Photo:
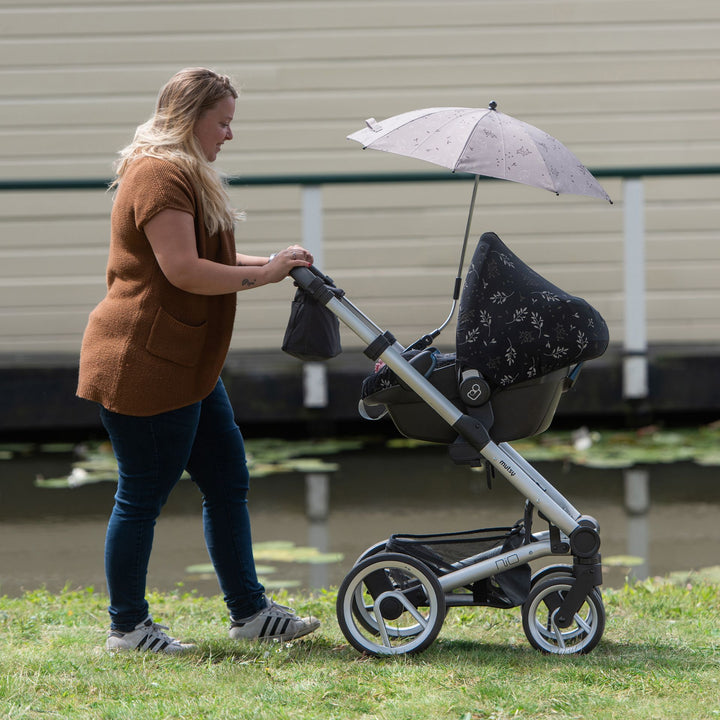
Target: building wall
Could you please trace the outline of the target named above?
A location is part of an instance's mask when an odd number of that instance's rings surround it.
[[[0,180],[110,178],[116,152],[131,139],[135,127],[150,116],[158,89],[180,67],[203,64],[232,75],[241,89],[234,125],[235,138],[217,161],[220,169],[235,176],[446,171],[411,160],[362,149],[345,138],[371,116],[380,119],[406,110],[441,105],[482,106],[495,99],[500,109],[556,135],[591,168],[720,165],[720,5],[716,0],[606,0],[600,3],[583,0],[340,0],[235,2],[0,0]],[[471,191],[471,182],[324,186],[324,267],[357,305],[406,342],[439,325],[447,315]],[[111,195],[102,190],[0,191],[0,354],[17,358],[36,353],[76,355],[88,313],[103,294]],[[471,235],[494,229],[525,261],[565,289],[585,296],[607,317],[614,343],[623,335],[623,209],[621,180],[602,178],[614,205],[501,182],[481,182]],[[720,175],[655,177],[646,181],[648,332],[651,343],[720,343]],[[232,198],[249,216],[236,232],[240,251],[265,254],[301,239],[301,189],[292,185],[239,187],[232,186]],[[292,293],[290,282],[240,296],[233,350],[268,350],[279,347]],[[344,346],[357,347],[357,341],[345,334]]]

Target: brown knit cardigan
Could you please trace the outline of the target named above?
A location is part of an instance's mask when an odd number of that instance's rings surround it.
[[[229,347],[236,308],[236,293],[206,297],[175,288],[163,275],[143,229],[146,223],[162,209],[176,209],[193,215],[199,257],[229,265],[236,264],[234,237],[230,231],[207,237],[199,195],[189,177],[174,163],[153,158],[142,158],[133,162],[122,179],[113,205],[106,296],[91,313],[82,344],[77,394],[112,411],[128,415],[147,416],[179,408],[201,400],[211,392],[217,381]]]

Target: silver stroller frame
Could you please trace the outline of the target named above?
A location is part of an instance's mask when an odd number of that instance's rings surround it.
[[[382,360],[403,383],[456,433],[467,450],[463,464],[486,464],[502,476],[526,498],[526,519],[533,509],[548,523],[548,530],[533,533],[518,547],[503,549],[502,544],[454,563],[451,570],[439,575],[421,560],[406,553],[386,551],[384,540],[368,549],[359,558],[339,588],[337,603],[338,623],[348,642],[360,652],[373,655],[417,653],[429,647],[440,632],[448,607],[477,605],[467,587],[519,566],[550,557],[572,558],[572,564],[553,564],[532,576],[529,593],[522,605],[523,628],[530,645],[543,652],[557,654],[588,653],[598,644],[605,627],[605,610],[598,586],[602,583],[599,526],[593,518],[580,512],[507,442],[494,442],[481,417],[459,408],[401,353],[406,350],[390,333],[382,330],[316,269],[297,268],[290,273],[297,285],[329,310],[367,345],[365,353],[372,361]],[[367,406],[365,410],[372,413],[377,409]]]

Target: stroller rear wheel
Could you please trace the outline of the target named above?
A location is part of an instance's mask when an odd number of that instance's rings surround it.
[[[355,564],[358,564],[369,557],[373,556],[385,551],[387,543],[387,539],[377,542],[368,548],[359,556],[355,562]]]
[[[605,625],[605,611],[601,593],[594,587],[574,617],[570,627],[559,627],[555,621],[556,613],[576,581],[574,577],[565,577],[558,575],[535,584],[522,608],[523,627],[528,640],[533,647],[543,652],[554,654],[584,654],[590,652],[596,646],[603,634]]]
[[[444,593],[434,573],[422,562],[410,556],[397,553],[377,553],[361,561],[353,567],[339,588],[337,600],[337,615],[340,628],[347,640],[358,651],[375,655],[409,654],[424,651],[437,637],[445,618],[445,600]]]
[[[374,617],[372,605],[366,605],[358,592],[352,600],[352,607],[354,616],[365,629],[375,635],[379,635],[379,627]],[[370,557],[386,551],[387,540],[381,540],[368,548],[355,560],[355,565]],[[393,632],[397,632],[407,636],[415,635],[421,631],[422,626],[418,624],[417,625],[404,628]]]

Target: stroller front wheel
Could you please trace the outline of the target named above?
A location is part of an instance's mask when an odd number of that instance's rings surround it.
[[[540,583],[546,581],[551,578],[562,577],[562,578],[573,577],[573,566],[566,564],[554,564],[541,569],[532,576],[531,581],[531,589]]]
[[[445,600],[444,593],[434,573],[422,562],[410,556],[397,553],[377,553],[361,561],[353,567],[339,588],[336,607],[339,626],[349,643],[360,652],[376,655],[393,655],[415,653],[425,650],[437,637],[445,618]]]
[[[593,588],[574,617],[570,627],[558,627],[554,617],[576,581],[574,577],[564,577],[557,575],[534,585],[522,608],[523,627],[528,640],[533,647],[543,652],[554,654],[587,654],[597,645],[604,631],[606,616],[602,597],[597,588]]]

